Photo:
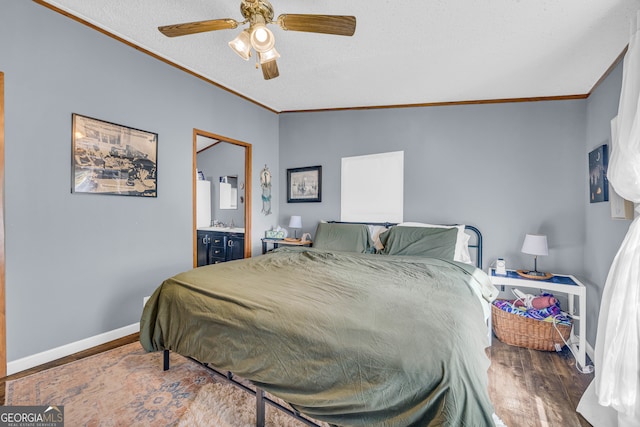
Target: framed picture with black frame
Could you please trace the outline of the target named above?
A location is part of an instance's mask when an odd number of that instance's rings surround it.
[[[80,193],[151,197],[157,197],[157,158],[158,134],[112,123],[73,113],[72,118],[72,154],[71,193]]]
[[[290,203],[317,202],[321,202],[322,188],[322,166],[311,166],[309,167],[295,168],[287,169],[287,202]]]
[[[607,177],[608,159],[608,144],[603,144],[590,152],[588,156],[589,162],[589,195],[590,203],[606,202],[609,201],[609,196],[608,192],[609,186]]]

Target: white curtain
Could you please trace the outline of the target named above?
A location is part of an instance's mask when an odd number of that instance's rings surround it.
[[[595,354],[595,378],[581,400],[578,409],[595,427],[627,426],[640,426],[640,217],[637,217],[632,223],[612,264],[605,284],[600,309]],[[627,200],[640,204],[640,33],[638,29],[640,22],[640,10],[632,26],[632,34],[623,65],[623,80],[617,120],[613,122],[612,147],[607,176],[616,192]]]

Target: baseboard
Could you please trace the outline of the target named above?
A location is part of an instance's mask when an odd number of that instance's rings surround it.
[[[68,344],[49,350],[29,356],[13,361],[7,363],[7,376],[56,360],[87,349],[139,332],[139,323],[135,323],[124,327]]]
[[[586,343],[586,353],[589,357],[594,365],[595,365],[595,359],[594,355],[595,353],[594,349],[587,340]]]

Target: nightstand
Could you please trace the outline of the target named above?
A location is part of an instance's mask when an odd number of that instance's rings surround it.
[[[578,364],[585,368],[586,360],[586,289],[583,283],[571,275],[564,275],[554,274],[551,278],[544,280],[528,279],[521,276],[514,270],[507,270],[507,275],[497,275],[494,268],[489,268],[487,272],[494,286],[504,286],[520,288],[531,288],[541,290],[546,290],[552,293],[563,293],[567,295],[569,306],[567,312],[572,316],[573,320],[578,322],[578,336],[575,335],[576,326],[574,322],[569,343],[576,356]],[[575,298],[578,297],[578,309],[575,308]]]
[[[312,245],[312,241],[287,241],[283,239],[262,238],[262,253],[265,254],[267,253],[269,243],[275,249],[281,246],[305,246],[309,247]]]

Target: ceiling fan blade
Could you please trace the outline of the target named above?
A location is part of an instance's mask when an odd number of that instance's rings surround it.
[[[167,37],[173,37],[186,35],[204,32],[237,28],[239,23],[232,19],[215,19],[217,20],[212,20],[184,23],[158,27],[158,30]]]
[[[356,26],[356,18],[353,16],[331,15],[297,14],[283,14],[278,17],[277,22],[282,29],[286,30],[319,33],[348,36],[353,36]]]
[[[263,74],[265,80],[267,80],[275,78],[279,76],[279,71],[277,65],[276,60],[274,60],[261,64],[261,66]]]

